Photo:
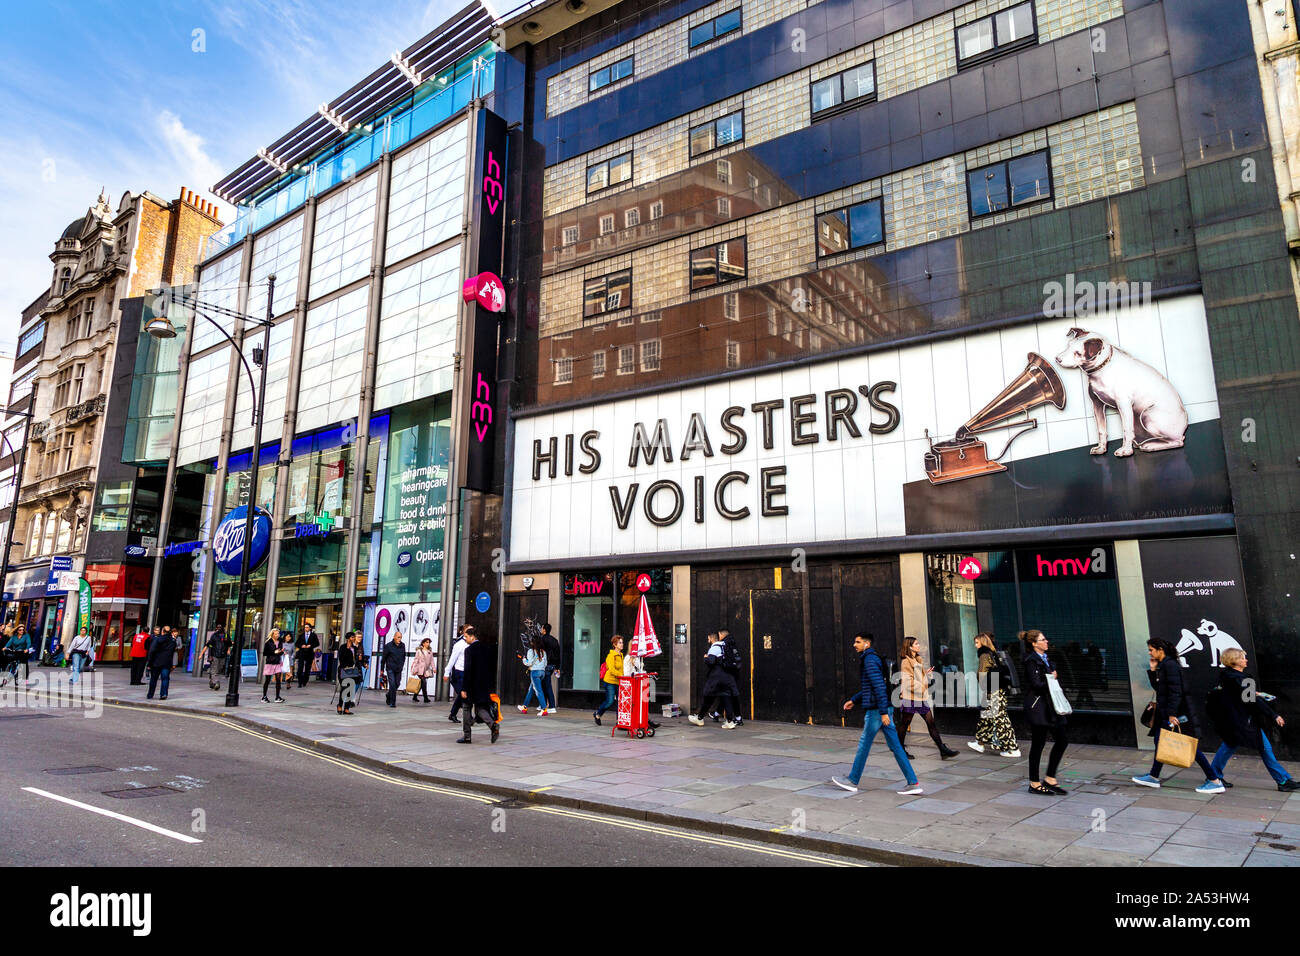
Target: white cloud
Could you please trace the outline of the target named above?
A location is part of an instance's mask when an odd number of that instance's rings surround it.
[[[190,183],[205,192],[222,177],[224,172],[221,166],[210,157],[205,149],[205,139],[197,133],[187,128],[182,119],[170,110],[163,109],[156,118],[159,131],[174,161],[182,182]]]

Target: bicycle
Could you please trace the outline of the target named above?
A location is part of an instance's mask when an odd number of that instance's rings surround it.
[[[18,652],[5,649],[0,651],[0,688],[12,681],[15,686],[19,683],[18,670],[23,661],[23,657]]]

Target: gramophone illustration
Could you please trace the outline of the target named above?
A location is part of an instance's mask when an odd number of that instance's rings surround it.
[[[1032,351],[1028,356],[1028,364],[1018,377],[981,410],[957,430],[954,439],[937,443],[930,441],[929,429],[924,432],[931,446],[923,460],[928,479],[933,485],[1005,471],[1007,467],[999,463],[1014,440],[1022,434],[1037,427],[1038,419],[1027,417],[1015,422],[1011,420],[1049,402],[1059,409],[1064,409],[1066,398],[1062,382],[1048,360]],[[1016,427],[1000,454],[991,460],[988,456],[986,443],[973,436],[994,429]]]

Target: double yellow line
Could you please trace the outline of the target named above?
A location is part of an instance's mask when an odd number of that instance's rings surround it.
[[[790,861],[840,867],[857,867],[865,864],[782,847],[755,843],[732,838],[687,831],[654,824],[554,806],[526,805],[520,809],[594,823],[621,829],[773,857]],[[413,780],[401,779],[295,743],[278,739],[268,734],[248,728],[229,718],[180,711],[105,702],[103,707],[159,715],[177,716],[213,723],[270,744],[323,761],[341,769],[363,776],[380,783],[468,800],[485,805],[495,805],[501,802],[499,798],[480,795]],[[396,759],[392,764],[408,762]]]

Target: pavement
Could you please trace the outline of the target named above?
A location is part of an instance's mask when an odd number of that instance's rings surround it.
[[[417,704],[400,694],[396,710],[384,706],[382,694],[366,690],[353,717],[339,717],[330,703],[332,684],[316,682],[286,690],[286,704],[262,704],[258,685],[245,681],[239,708],[225,708],[225,691],[211,692],[205,680],[182,674],[173,677],[168,701],[145,701],[144,687],[130,687],[126,669],[102,668],[96,673],[103,701],[227,716],[331,753],[416,778],[536,803],[554,804],[901,865],[1206,866],[1300,866],[1300,794],[1279,793],[1254,752],[1241,750],[1225,770],[1235,788],[1215,797],[1196,794],[1200,771],[1166,767],[1159,791],[1135,786],[1129,778],[1149,771],[1151,752],[1106,746],[1070,745],[1057,776],[1068,796],[1045,797],[1027,793],[1026,760],[976,754],[958,737],[947,740],[961,755],[943,762],[923,733],[909,740],[925,795],[899,796],[900,775],[882,739],[877,738],[858,794],[846,793],[828,782],[847,773],[859,732],[852,729],[750,721],[729,732],[713,722],[700,729],[679,718],[656,718],[662,725],[654,738],[611,737],[612,711],[597,728],[588,711],[566,709],[545,718],[508,708],[497,745],[480,725],[471,746],[455,744],[461,728],[446,721],[448,703]],[[38,670],[65,682],[67,672]]]

